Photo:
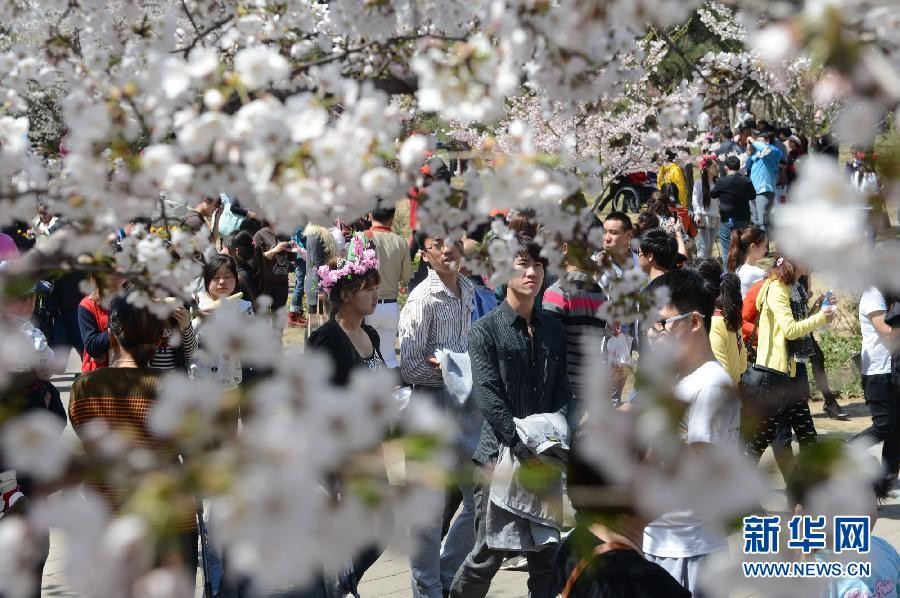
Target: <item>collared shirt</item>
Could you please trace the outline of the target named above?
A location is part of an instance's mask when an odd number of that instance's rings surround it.
[[[379,262],[378,271],[380,276],[379,293],[379,299],[387,299],[394,300],[398,298],[400,286],[405,286],[412,276],[409,247],[406,241],[387,227],[375,225],[366,232],[366,236],[372,240],[375,246]]]
[[[400,315],[399,330],[401,362],[400,367],[403,378],[407,383],[438,388],[444,386],[441,372],[426,362],[439,349],[448,349],[454,352],[467,352],[468,337],[472,322],[474,284],[464,276],[457,275],[460,292],[459,299],[448,289],[434,270],[429,269],[427,278],[412,291]]]
[[[533,337],[528,334],[528,322],[505,302],[475,323],[469,336],[469,350],[473,375],[473,394],[485,419],[479,444],[472,459],[481,464],[487,464],[498,456],[500,443],[512,447],[516,445],[517,434],[513,418],[521,418],[540,413],[561,413],[568,416],[572,401],[572,394],[567,373],[565,336],[560,322],[542,313],[539,308],[532,311]]]

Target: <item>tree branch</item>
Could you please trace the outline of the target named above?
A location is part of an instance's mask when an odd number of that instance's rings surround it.
[[[181,53],[186,58],[187,58],[192,49],[208,35],[219,29],[228,23],[233,19],[233,15],[227,15],[216,21],[203,30],[198,32],[198,35],[185,48],[171,51],[171,53]]]

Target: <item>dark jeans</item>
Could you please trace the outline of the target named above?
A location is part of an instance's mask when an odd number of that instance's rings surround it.
[[[806,398],[798,398],[798,391],[805,383],[808,396],[808,382],[803,364],[798,364],[797,377],[791,379],[788,375],[752,366],[743,376],[744,400],[742,404],[741,424],[743,437],[746,443],[746,454],[758,462],[766,447],[775,440],[779,419],[787,422],[797,435],[801,450],[816,441],[817,435]],[[782,435],[782,447],[784,442]]]
[[[719,238],[723,267],[727,267],[727,258],[730,247],[731,233],[734,230],[743,230],[750,222],[743,220],[737,220],[733,218],[722,218],[719,230]]]
[[[54,347],[61,346],[69,346],[75,349],[80,357],[84,354],[83,342],[78,324],[77,315],[77,308],[71,309],[60,309],[56,314],[53,320],[52,337],[51,342]]]
[[[475,483],[475,518],[476,532],[475,545],[454,578],[449,595],[453,598],[483,598],[488,595],[492,581],[507,555],[505,551],[494,550],[488,547],[486,529],[486,513],[490,484],[480,479]],[[529,576],[528,581],[529,596],[540,597],[549,596],[554,562],[558,551],[558,547],[554,546],[535,552],[526,552]]]
[[[296,278],[290,306],[290,313],[303,313],[304,309],[304,302],[303,304],[306,270],[306,264],[305,260],[298,258],[295,263],[295,272]]]
[[[853,440],[864,438],[869,446],[883,441],[882,456],[882,464],[886,477],[896,477],[900,466],[900,414],[898,414],[898,394],[897,389],[893,383],[891,374],[862,375],[862,380],[866,403],[871,413],[872,426],[854,436]]]

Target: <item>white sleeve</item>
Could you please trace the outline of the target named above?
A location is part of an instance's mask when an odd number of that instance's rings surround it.
[[[872,313],[880,311],[887,311],[887,306],[883,295],[875,288],[873,287],[866,290],[863,294],[860,300],[859,310],[861,314],[868,318]]]
[[[36,356],[33,370],[36,376],[42,380],[48,380],[56,373],[54,365],[55,352],[49,345],[42,331],[28,322],[23,327],[23,332],[31,338],[33,348]]]
[[[701,214],[705,213],[703,206],[702,181],[696,181],[693,186],[692,201],[692,208],[695,214]]]

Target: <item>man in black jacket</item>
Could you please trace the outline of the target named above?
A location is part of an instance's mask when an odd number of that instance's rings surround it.
[[[453,580],[450,596],[461,598],[474,598],[487,596],[492,580],[507,553],[488,547],[486,518],[492,470],[503,448],[508,447],[520,462],[532,462],[537,458],[519,438],[514,419],[542,413],[569,414],[572,398],[566,367],[565,339],[562,324],[535,308],[535,299],[541,289],[547,260],[540,256],[540,249],[530,238],[521,237],[512,275],[508,282],[505,301],[474,324],[469,335],[469,353],[472,365],[473,391],[485,420],[480,440],[472,459],[482,468],[475,490],[475,514],[476,534],[475,545]],[[545,547],[539,550],[526,552],[529,572],[528,588],[531,596],[547,596],[557,549]]]
[[[720,235],[720,243],[723,265],[727,265],[727,258],[730,247],[731,233],[735,230],[739,231],[749,225],[751,219],[750,212],[750,201],[755,199],[756,193],[752,183],[749,178],[739,173],[741,165],[737,156],[728,156],[725,160],[726,176],[719,178],[710,193],[711,196],[718,199],[721,218]]]

